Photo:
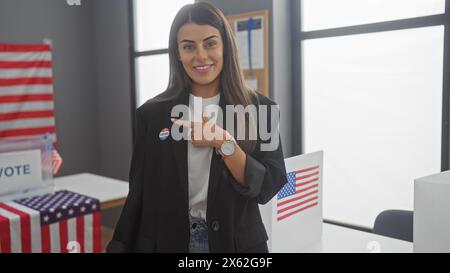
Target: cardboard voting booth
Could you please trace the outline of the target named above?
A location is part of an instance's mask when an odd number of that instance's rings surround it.
[[[50,136],[46,135],[45,137],[19,138],[11,140],[0,140],[0,201],[4,201],[40,194],[47,193],[53,190],[52,159],[51,153],[52,151],[52,141]]]
[[[297,252],[314,243],[320,240],[322,235],[322,207],[323,185],[322,181],[323,167],[323,151],[319,151],[313,153],[305,154],[285,159],[288,182],[271,201],[264,205],[260,205],[260,209],[269,239],[268,243],[269,251],[273,253],[280,252]]]
[[[52,137],[48,134],[44,137],[37,137],[15,138],[11,140],[0,140],[0,253],[34,253],[101,252],[101,224],[100,201],[94,198],[65,190],[54,192],[53,174]]]
[[[450,171],[446,171],[440,173],[416,179],[414,182],[414,226],[413,230],[414,252],[450,252]]]

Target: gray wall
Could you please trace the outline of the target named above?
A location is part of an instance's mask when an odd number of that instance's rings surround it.
[[[99,128],[97,91],[95,84],[95,49],[93,27],[94,12],[92,1],[83,1],[82,7],[70,7],[62,0],[41,0],[37,1],[21,0],[0,0],[0,42],[7,43],[41,43],[44,38],[50,38],[53,43],[53,68],[56,126],[59,150],[64,159],[64,164],[60,175],[82,172],[88,172],[99,173]]]
[[[95,0],[94,9],[95,23],[94,27],[95,31],[95,49],[96,89],[98,103],[99,133],[99,174],[128,181],[128,170],[131,157],[132,143],[130,75],[129,32],[127,0]]]
[[[64,175],[82,172],[90,172],[120,179],[127,180],[132,143],[131,131],[128,23],[127,0],[106,0],[82,1],[82,6],[68,6],[64,0],[0,0],[0,42],[9,43],[41,43],[44,37],[51,39],[53,46],[53,65],[56,127],[57,128],[58,148],[65,162],[59,175]]]
[[[129,62],[128,17],[127,0],[108,0],[82,1],[82,6],[68,6],[64,0],[0,0],[0,43],[41,43],[44,37],[51,39],[53,46],[53,65],[56,127],[57,129],[58,149],[64,159],[64,163],[59,176],[83,172],[90,172],[127,181],[132,146]],[[110,227],[114,227],[122,207],[105,210],[102,214],[103,224]]]

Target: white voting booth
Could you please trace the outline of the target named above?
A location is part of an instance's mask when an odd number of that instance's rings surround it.
[[[269,251],[273,253],[280,252],[297,252],[314,243],[320,240],[322,235],[322,225],[323,167],[323,151],[319,151],[313,153],[305,154],[285,159],[288,182],[272,200],[264,205],[260,205],[260,209],[269,239],[268,243]]]
[[[53,190],[52,157],[51,153],[52,149],[52,141],[50,135],[44,137],[18,138],[11,140],[0,140],[0,202],[51,192]]]
[[[414,226],[413,230],[414,252],[450,252],[450,171],[446,171],[440,173],[416,179],[414,182]]]

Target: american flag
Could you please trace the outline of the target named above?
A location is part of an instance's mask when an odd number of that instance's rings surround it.
[[[9,139],[40,136],[50,133],[54,147],[56,144],[53,89],[51,49],[48,44],[30,44],[26,45],[10,44],[0,44],[0,139]],[[61,166],[62,162],[62,158],[56,150],[52,150],[53,168],[53,173],[56,174]]]
[[[53,148],[52,151],[51,155],[52,159],[52,169],[53,175],[56,175],[59,171],[63,162],[63,160],[61,156],[59,154],[56,149]]]
[[[80,252],[101,252],[101,226],[100,205],[99,200],[76,193],[64,190],[53,193],[7,202],[0,203],[0,253],[12,253],[36,253],[40,252],[47,253],[63,253],[68,252],[68,244],[73,241],[78,243],[80,248]]]
[[[320,175],[319,170],[319,166],[316,166],[297,170],[287,173],[288,182],[279,192],[277,195],[277,220],[280,221],[298,213],[305,211],[319,204],[319,179]]]

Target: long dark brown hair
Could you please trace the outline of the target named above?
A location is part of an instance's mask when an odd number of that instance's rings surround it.
[[[220,32],[223,43],[223,67],[220,76],[220,85],[219,89],[227,105],[241,105],[245,107],[253,103],[252,99],[256,96],[252,90],[246,86],[241,68],[240,67],[238,53],[235,38],[231,28],[223,13],[217,8],[211,4],[204,2],[199,2],[186,5],[180,9],[175,17],[170,30],[169,43],[169,50],[170,72],[168,87],[164,92],[149,101],[156,102],[173,100],[192,89],[192,81],[184,69],[179,58],[178,44],[177,37],[179,29],[186,23],[193,23],[201,25],[209,25],[215,28]],[[252,152],[255,147],[255,141],[246,139],[242,141],[238,140],[239,146],[246,152]],[[247,119],[245,123],[246,134],[248,138],[249,122],[255,122],[257,120]]]

